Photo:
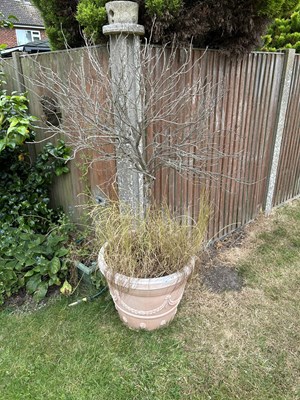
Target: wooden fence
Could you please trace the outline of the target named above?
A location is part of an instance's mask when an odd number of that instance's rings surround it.
[[[300,55],[296,55],[294,63],[290,94],[286,116],[282,142],[280,159],[276,184],[275,195],[273,201],[273,205],[278,205],[298,196],[300,193]]]
[[[153,195],[156,202],[167,200],[171,207],[179,212],[188,207],[192,216],[197,214],[198,200],[205,189],[212,208],[212,215],[209,226],[209,238],[218,238],[253,220],[265,207],[267,199],[275,145],[279,133],[278,114],[282,107],[282,91],[288,85],[289,90],[287,107],[283,114],[284,121],[278,166],[275,178],[275,189],[271,205],[276,206],[300,195],[300,55],[293,55],[292,76],[290,81],[286,81],[286,53],[270,53],[254,52],[240,59],[232,58],[215,51],[192,50],[194,59],[200,59],[199,64],[194,67],[200,69],[203,79],[211,82],[216,102],[207,122],[209,131],[214,132],[215,144],[210,154],[213,160],[218,152],[227,151],[233,157],[224,157],[218,163],[206,162],[205,169],[207,173],[202,179],[186,177],[161,169],[157,175]],[[79,156],[72,163],[71,173],[57,180],[52,191],[52,197],[55,204],[60,204],[78,220],[80,213],[80,206],[86,202],[87,190],[93,196],[104,193],[111,197],[115,196],[116,187],[114,183],[115,169],[113,164],[106,166],[98,161],[84,171],[82,169],[83,161]],[[37,63],[57,72],[63,80],[69,72],[69,61],[88,64],[88,59],[84,55],[84,48],[65,51],[41,54],[37,56],[20,56],[3,63],[3,69],[7,74],[8,90],[17,90],[25,87],[29,94],[31,113],[44,120],[40,99],[43,94],[33,84],[33,77]],[[108,65],[108,55],[106,48],[98,47],[96,51],[104,64]],[[192,80],[195,72],[192,68],[186,79]],[[44,139],[48,131],[41,131],[38,139]],[[42,144],[36,146],[37,151]],[[157,68],[157,75],[161,71]],[[160,49],[154,48],[154,52]]]

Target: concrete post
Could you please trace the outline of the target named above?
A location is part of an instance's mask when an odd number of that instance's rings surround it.
[[[143,174],[138,171],[138,153],[143,151],[143,142],[139,134],[141,132],[143,116],[141,92],[140,41],[140,36],[144,34],[144,27],[137,24],[138,20],[138,3],[127,1],[114,1],[106,3],[109,25],[103,26],[103,33],[110,36],[110,62],[112,86],[112,91],[114,111],[114,122],[116,131],[118,138],[116,145],[117,159],[117,179],[120,202],[128,205],[136,214],[142,212],[144,204]]]
[[[269,215],[272,209],[273,205],[273,200],[276,182],[279,160],[281,148],[283,132],[285,123],[286,114],[288,103],[291,84],[292,76],[295,54],[295,49],[289,49],[285,51],[285,61],[282,75],[281,86],[279,95],[278,104],[277,116],[275,124],[275,135],[273,151],[269,175],[267,192],[265,210],[265,214]]]

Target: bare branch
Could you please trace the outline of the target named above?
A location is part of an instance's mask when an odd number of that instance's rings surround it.
[[[129,160],[136,171],[143,174],[150,184],[154,182],[157,171],[162,168],[173,169],[180,174],[214,178],[218,175],[216,164],[226,157],[236,157],[238,154],[230,154],[226,148],[220,149],[218,143],[219,131],[212,132],[209,127],[209,119],[224,93],[224,89],[220,83],[212,83],[204,74],[200,67],[200,61],[205,54],[197,56],[192,49],[180,49],[171,46],[155,47],[146,43],[142,48],[139,66],[132,70],[132,76],[126,77],[121,67],[116,81],[112,81],[105,48],[87,46],[79,51],[70,50],[65,52],[65,63],[62,70],[59,65],[47,65],[43,57],[32,56],[26,60],[31,66],[29,77],[25,77],[30,83],[30,89],[43,105],[43,112],[45,116],[43,131],[44,141],[56,135],[64,138],[72,147],[75,154],[84,150],[90,150],[97,154],[97,160],[108,161]],[[138,94],[142,100],[142,114],[139,104],[135,104],[124,90],[123,80],[129,80],[132,89],[137,88]],[[134,127],[132,124],[132,113],[139,115],[139,121]],[[116,125],[116,120],[120,121],[124,131],[120,130]],[[112,83],[117,90],[112,94]],[[138,73],[138,68],[142,69],[142,74]]]

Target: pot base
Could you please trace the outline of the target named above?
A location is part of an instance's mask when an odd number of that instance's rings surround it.
[[[104,256],[105,245],[98,255],[98,263],[100,270],[106,278],[115,306],[119,314],[121,320],[130,328],[136,330],[142,329],[151,331],[168,325],[173,319],[177,311],[178,304],[180,303],[187,281],[194,268],[196,258],[192,257],[188,265],[178,272],[164,277],[145,279],[132,278],[119,274],[113,274],[109,269],[105,261]]]

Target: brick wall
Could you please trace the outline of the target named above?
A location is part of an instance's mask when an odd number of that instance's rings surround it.
[[[2,28],[0,28],[0,44],[6,44],[8,48],[11,47],[17,46],[17,39],[16,34],[14,29]],[[28,28],[23,30],[32,30],[41,32],[41,40],[47,39],[46,38],[45,30],[42,30],[33,28],[31,29]]]
[[[13,47],[17,45],[17,41],[16,36],[14,29],[2,28],[0,30],[0,43],[2,44],[6,44],[8,48],[9,47]]]

